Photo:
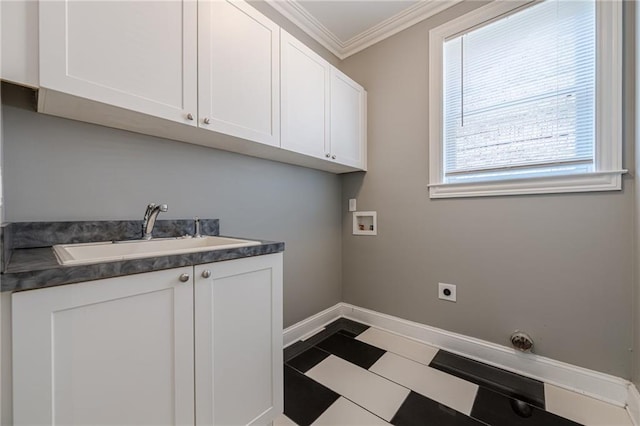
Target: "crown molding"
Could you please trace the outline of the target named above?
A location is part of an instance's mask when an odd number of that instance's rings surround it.
[[[345,57],[350,56],[370,46],[396,34],[399,32],[451,7],[464,0],[444,0],[442,1],[421,1],[355,36],[349,40],[344,45],[344,49]]]
[[[265,0],[276,10],[299,27],[306,33],[340,59],[344,59],[407,28],[428,18],[464,0],[451,0],[433,1],[423,0],[368,29],[346,41],[341,40],[312,15],[296,0]]]
[[[336,36],[314,17],[295,0],[266,0],[267,3],[286,18],[292,22],[319,43],[340,59],[347,58],[343,53],[344,48],[343,44]]]

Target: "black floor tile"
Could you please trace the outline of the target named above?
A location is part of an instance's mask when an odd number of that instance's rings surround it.
[[[324,330],[309,338],[305,342],[311,345],[317,345],[318,343],[339,332],[352,337],[356,337],[370,327],[345,318],[339,318],[326,326]]]
[[[304,341],[299,341],[284,349],[284,361],[286,362],[297,356],[311,347],[339,332],[340,333],[354,338],[370,327],[345,318],[340,318],[325,326],[325,329],[314,335]]]
[[[350,332],[351,331],[345,330],[341,330],[337,333],[351,338],[355,338],[359,335],[358,334]]]
[[[300,426],[307,426],[314,422],[325,410],[339,398],[338,394],[300,373],[292,368],[284,365],[284,414]]]
[[[284,349],[283,354],[284,361],[285,363],[296,357],[310,348],[312,345],[305,341],[298,341]]]
[[[398,426],[480,426],[485,424],[483,423],[416,393],[412,391],[407,397],[391,421],[392,424]]]
[[[341,318],[331,323],[338,325],[341,331],[345,331],[351,334],[355,337],[363,332],[369,328],[369,326],[365,325],[349,319],[345,318]]]
[[[294,368],[302,373],[305,373],[323,360],[330,355],[328,352],[321,350],[315,347],[311,347],[304,352],[287,362],[287,366],[288,365]]]
[[[545,405],[544,392],[544,386],[542,382],[522,376],[441,350],[436,355],[430,364],[431,368],[432,367],[495,391],[525,402],[540,408],[544,409]]]
[[[363,368],[368,369],[386,352],[383,350],[339,333],[337,333],[317,344],[317,347],[346,360]]]
[[[326,329],[314,335],[305,341],[305,343],[309,344],[311,346],[317,345],[317,344],[340,331],[336,328],[324,328]]]
[[[481,386],[477,394],[471,414],[471,416],[493,426],[575,426],[579,424],[546,411],[482,387]]]

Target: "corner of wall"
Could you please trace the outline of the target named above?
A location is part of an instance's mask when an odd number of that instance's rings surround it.
[[[4,222],[2,188],[2,174],[1,172],[4,168],[2,162],[3,155],[2,154],[3,129],[2,124],[2,93],[0,88],[0,225]],[[2,405],[1,401],[4,401],[2,389],[3,380],[4,376],[2,372],[3,366],[2,355],[2,350],[3,346],[2,341],[2,334],[0,330],[0,423],[5,424],[2,417],[3,413]],[[0,55],[0,74],[2,71],[2,55]],[[2,318],[2,313],[1,302],[0,305],[0,318]],[[0,5],[0,21],[1,23],[2,9]],[[1,32],[0,33],[0,47],[2,44]]]
[[[633,342],[632,355],[632,380],[636,387],[640,387],[640,339],[637,335],[640,331],[640,205],[640,178],[638,174],[638,166],[640,162],[640,151],[638,147],[640,132],[636,131],[636,127],[640,120],[640,108],[636,108],[640,100],[640,85],[635,71],[640,68],[640,57],[639,53],[640,41],[640,32],[636,30],[640,24],[640,10],[634,2],[625,2],[626,11],[625,15],[630,17],[627,23],[629,27],[626,31],[633,31],[628,48],[632,59],[626,65],[632,69],[629,74],[635,77],[627,82],[632,86],[624,92],[629,93],[635,93],[635,102],[628,102],[636,109],[630,113],[630,120],[633,124],[626,127],[630,133],[627,138],[633,146],[633,167],[628,168],[634,170],[634,223],[633,260],[635,258],[633,274],[633,303],[632,338]]]

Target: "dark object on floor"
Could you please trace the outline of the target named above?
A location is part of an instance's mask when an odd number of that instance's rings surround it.
[[[563,418],[539,408],[529,405],[528,406],[531,411],[530,415],[525,417],[513,409],[517,403],[524,403],[521,401],[514,402],[512,398],[493,391],[486,388],[480,387],[477,394],[471,413],[472,417],[492,426],[578,426],[578,424],[565,418]]]
[[[510,403],[512,408],[515,413],[521,417],[526,418],[531,417],[533,413],[533,410],[531,406],[525,402],[515,399],[511,399]]]
[[[539,408],[545,409],[544,385],[542,382],[532,379],[495,367],[472,360],[455,354],[440,350],[430,364],[431,367],[442,371],[516,399],[520,400]]]

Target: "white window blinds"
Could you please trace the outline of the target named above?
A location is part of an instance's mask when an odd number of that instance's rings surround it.
[[[444,183],[453,183],[590,172],[594,171],[596,46],[596,1],[568,1],[548,0],[446,40],[443,53],[444,97],[443,113],[444,147]]]

